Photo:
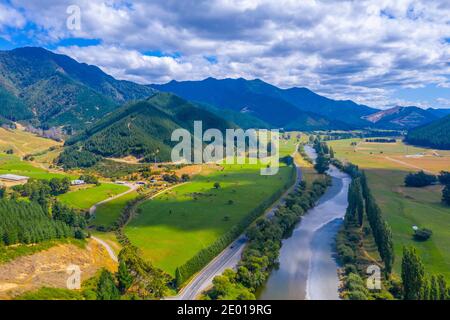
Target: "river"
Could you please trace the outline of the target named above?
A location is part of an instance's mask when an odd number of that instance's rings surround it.
[[[337,271],[338,267],[335,257],[334,247],[335,237],[342,223],[348,203],[347,198],[349,185],[351,181],[350,177],[331,165],[328,173],[332,178],[332,185],[320,199],[317,205],[306,213],[289,238],[284,240],[280,253],[278,269],[273,270],[266,284],[259,294],[259,300],[339,300],[339,281]],[[313,148],[305,145],[305,152],[314,160],[317,156]]]

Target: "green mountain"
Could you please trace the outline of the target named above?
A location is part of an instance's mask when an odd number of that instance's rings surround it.
[[[450,115],[443,118],[433,122],[427,125],[410,130],[407,135],[406,140],[409,143],[417,145],[440,149],[450,150]]]
[[[21,120],[33,120],[39,124],[43,124],[51,126],[68,125],[78,128],[102,118],[106,114],[114,110],[118,106],[128,101],[146,98],[154,93],[154,89],[127,81],[119,81],[106,74],[97,67],[78,62],[67,56],[53,53],[42,48],[26,47],[7,51],[0,51],[0,103],[2,107],[0,111],[0,116],[14,121]]]
[[[78,135],[65,142],[69,147],[63,156],[63,160],[76,157],[82,157],[76,152],[86,152],[104,157],[121,157],[133,155],[139,158],[144,158],[148,161],[153,160],[156,155],[158,161],[169,161],[172,147],[178,142],[171,142],[171,134],[175,129],[184,128],[193,133],[194,121],[203,121],[203,130],[210,128],[217,128],[223,132],[228,128],[235,128],[236,126],[211,113],[200,108],[183,99],[169,93],[158,93],[145,100],[128,104],[118,109]],[[59,162],[64,166],[64,160]]]
[[[363,118],[374,124],[377,128],[388,129],[408,129],[413,128],[424,125],[438,119],[440,117],[427,110],[412,106],[408,107],[402,107],[398,106],[387,110],[383,110],[365,117]]]
[[[151,85],[155,89],[176,94],[186,99],[209,105],[221,110],[230,110],[240,114],[250,115],[257,118],[274,127],[285,127],[291,129],[346,129],[366,126],[371,124],[360,117],[379,111],[350,101],[337,101],[320,96],[305,88],[280,89],[261,80],[229,79],[220,80],[211,78],[200,81],[190,81],[180,82],[174,81],[161,85]]]

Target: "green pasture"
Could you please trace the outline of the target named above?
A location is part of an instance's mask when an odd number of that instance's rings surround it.
[[[5,174],[12,174],[26,176],[31,178],[48,180],[54,178],[62,178],[67,176],[74,178],[69,175],[62,174],[49,172],[42,168],[37,167],[25,161],[23,161],[18,157],[14,155],[0,154],[0,175]]]
[[[223,171],[217,171],[207,176],[198,176],[191,182],[168,191],[154,199],[144,202],[138,209],[138,216],[125,227],[125,233],[134,245],[142,249],[145,258],[174,276],[175,269],[191,258],[200,250],[208,246],[240,221],[263,201],[280,189],[288,182],[293,173],[292,169],[285,166],[281,167],[279,173],[273,176],[261,176],[258,165],[223,165]],[[216,182],[220,183],[220,189],[213,188]]]
[[[427,271],[434,273],[442,273],[450,281],[450,208],[445,206],[441,202],[441,194],[442,186],[432,186],[424,188],[404,188],[404,178],[412,169],[406,166],[386,160],[385,156],[392,156],[430,151],[429,149],[407,146],[400,142],[394,144],[380,143],[360,144],[357,149],[349,145],[353,141],[360,142],[360,138],[351,140],[341,140],[328,142],[335,151],[338,158],[350,161],[366,171],[370,187],[388,222],[392,229],[396,256],[396,260],[394,269],[399,275],[401,264],[402,250],[405,245],[411,245],[417,248],[426,266]],[[418,242],[413,239],[413,226],[432,229],[434,235],[426,242]],[[445,168],[445,161],[441,161],[444,166],[435,170],[445,170],[450,168],[450,164]],[[420,167],[422,159],[418,159],[413,163]]]
[[[74,208],[83,210],[87,210],[95,204],[99,202],[124,192],[128,190],[127,186],[108,183],[103,183],[99,186],[93,186],[86,188],[81,189],[74,191],[58,196],[58,199],[62,202]]]
[[[112,226],[118,219],[125,208],[128,202],[134,199],[138,196],[138,192],[134,191],[123,196],[103,204],[99,205],[95,213],[95,217],[92,223],[92,226],[97,227],[101,226],[108,227]]]

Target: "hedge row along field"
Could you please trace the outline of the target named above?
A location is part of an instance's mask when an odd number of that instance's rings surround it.
[[[221,252],[234,240],[245,231],[245,230],[251,223],[265,212],[270,206],[272,204],[277,201],[286,190],[294,183],[295,175],[291,174],[292,178],[279,190],[266,200],[262,202],[245,217],[240,223],[233,227],[226,233],[214,242],[213,244],[197,253],[197,254],[183,265],[177,268],[175,276],[177,286],[179,287],[193,275],[202,269],[215,257]]]
[[[439,184],[418,188],[405,186],[405,179],[409,173],[416,173],[422,169],[436,174],[449,169],[450,151],[434,150],[409,146],[397,140],[397,143],[367,143],[361,139],[327,141],[335,152],[335,157],[344,162],[349,162],[359,166],[365,172],[368,184],[385,218],[392,230],[395,255],[401,258],[404,246],[414,246],[423,262],[427,271],[436,274],[441,274],[450,282],[450,248],[448,244],[450,240],[450,208],[442,202],[443,185]],[[413,226],[433,231],[432,237],[425,241],[417,241],[414,236]],[[401,259],[395,259],[393,269],[396,275],[401,275]],[[367,249],[370,256],[376,257],[377,248],[376,250]]]
[[[276,266],[283,239],[288,236],[292,230],[306,212],[315,205],[319,198],[323,195],[327,188],[331,183],[329,177],[316,180],[311,184],[307,184],[304,180],[299,187],[289,195],[285,205],[276,212],[274,218],[261,218],[251,227],[247,233],[249,241],[242,255],[242,259],[238,266],[237,272],[230,270],[226,270],[222,276],[216,277],[213,281],[214,287],[206,293],[205,298],[215,300],[248,300],[255,299],[255,294],[260,287],[266,282],[272,269]]]
[[[184,281],[207,260],[209,256],[230,241],[234,234],[242,233],[242,226],[248,224],[248,220],[252,220],[268,206],[267,199],[275,199],[287,186],[292,184],[294,173],[294,167],[281,164],[279,174],[272,176],[260,176],[260,165],[241,164],[224,165],[214,172],[197,176],[189,183],[179,186],[151,200],[146,201],[138,205],[136,215],[124,229],[124,233],[132,244],[140,248],[145,259],[174,276],[177,268],[181,268],[178,273],[180,281]],[[183,266],[190,260],[188,267]]]

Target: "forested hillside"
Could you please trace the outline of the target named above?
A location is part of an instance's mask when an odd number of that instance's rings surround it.
[[[285,127],[308,130],[315,129],[329,129],[330,127],[343,129],[347,127],[338,122],[334,122],[320,115],[307,111],[301,110],[274,92],[279,89],[263,82],[259,80],[249,81],[242,79],[226,79],[220,80],[209,78],[202,81],[193,81],[179,82],[173,81],[164,85],[157,85],[153,86],[155,89],[176,94],[186,99],[208,105],[220,110],[224,110],[228,113],[232,111],[237,119],[236,123],[241,123],[240,118],[245,117],[249,120],[248,116],[258,120],[253,123],[253,127],[259,126],[261,121],[275,127]]]
[[[194,121],[202,121],[204,130],[211,128],[216,128],[222,131],[236,126],[207,111],[203,110],[184,100],[171,94],[159,93],[146,100],[124,106],[86,130],[81,134],[67,141],[68,148],[59,159],[59,164],[69,167],[73,167],[77,157],[80,161],[89,163],[98,161],[97,156],[110,157],[120,157],[131,155],[150,161],[170,161],[171,147],[177,143],[171,141],[171,134],[175,129],[184,128],[193,133]],[[84,166],[80,164],[75,166]]]
[[[390,129],[408,129],[413,128],[427,124],[443,116],[436,113],[436,114],[430,111],[419,108],[414,106],[404,107],[397,106],[393,108],[385,110],[380,111],[376,113],[363,117],[367,120],[376,125],[377,128]]]
[[[9,245],[20,243],[28,244],[41,242],[45,240],[65,238],[74,236],[74,229],[62,221],[51,219],[38,203],[30,203],[23,201],[17,201],[4,199],[0,201],[0,244]]]
[[[409,131],[406,140],[409,143],[439,149],[443,149],[450,150],[450,116],[446,117],[425,126],[420,127]]]
[[[25,47],[7,51],[0,51],[0,112],[0,116],[12,120],[35,120],[38,124],[47,126],[70,125],[76,128],[83,127],[86,123],[93,122],[115,109],[119,105],[127,101],[145,98],[154,93],[151,88],[126,81],[119,81],[103,72],[97,67],[78,62],[67,56],[56,54],[42,48]]]
[[[184,98],[212,106],[222,110],[231,110],[239,114],[248,114],[277,127],[286,127],[290,129],[346,129],[352,127],[359,127],[371,124],[360,117],[373,113],[378,110],[349,101],[336,101],[316,94],[305,88],[294,88],[283,90],[258,79],[254,80],[238,79],[220,79],[209,78],[202,81],[188,81],[182,82],[172,81],[163,85],[152,85],[155,89],[176,94]]]

